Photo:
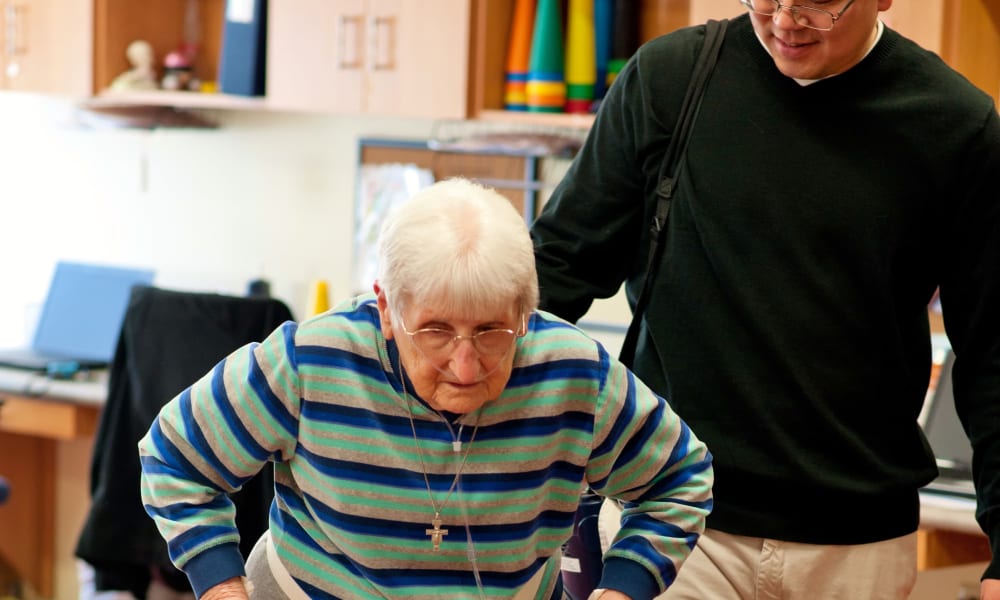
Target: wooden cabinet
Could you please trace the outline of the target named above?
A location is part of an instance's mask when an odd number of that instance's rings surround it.
[[[161,92],[119,95],[114,102],[187,106],[268,108],[336,113],[447,118],[497,118],[538,120],[587,127],[591,119],[577,115],[512,114],[503,110],[503,88],[507,47],[515,0],[268,0],[267,97],[260,99],[187,92]],[[36,91],[85,97],[103,92],[117,75],[130,68],[124,53],[131,40],[144,39],[151,43],[159,62],[185,39],[186,17],[194,8],[198,17],[199,49],[195,72],[202,81],[216,81],[227,0],[0,0],[0,89]],[[1000,0],[929,0],[918,3],[897,3],[884,16],[890,24],[928,48],[996,98],[1000,98]],[[736,0],[640,0],[641,40],[710,18],[734,16],[744,12]]]
[[[943,11],[941,56],[948,63],[968,78],[975,84],[992,95],[995,101],[1000,105],[1000,0],[947,0],[944,4]]]
[[[162,64],[165,56],[178,48],[185,39],[188,9],[196,9],[197,51],[193,73],[202,81],[216,81],[225,5],[224,0],[94,0],[94,65],[93,92],[98,93],[108,89],[115,77],[131,68],[126,56],[126,49],[131,42],[141,39],[152,45],[157,63],[157,74],[162,77]]]
[[[131,42],[140,39],[149,42],[153,48],[159,77],[163,76],[163,59],[169,53],[178,49],[188,36],[195,39],[197,49],[192,72],[201,82],[210,84],[217,81],[220,53],[222,46],[226,0],[93,0],[93,78],[91,92],[98,97],[90,103],[96,105],[129,105],[133,104],[205,108],[263,108],[263,102],[260,98],[188,91],[170,91],[106,92],[116,76],[132,68],[126,57],[126,50]]]
[[[9,565],[43,597],[51,597],[54,591],[56,482],[53,476],[57,465],[57,444],[63,441],[93,437],[98,425],[100,406],[72,402],[57,398],[11,394],[0,391],[0,475],[8,480],[11,490],[10,497],[0,508],[0,563]]]
[[[91,63],[91,34],[92,12],[90,0],[0,0],[0,90],[37,92],[61,95],[84,96],[90,93]]]
[[[267,103],[270,108],[330,112],[441,118],[463,118],[467,116],[466,97],[469,64],[468,53],[471,4],[469,0],[435,0],[428,2],[415,2],[411,0],[271,0],[269,6],[267,81]]]
[[[185,35],[185,18],[190,7],[196,9],[199,27],[199,50],[195,69],[198,77],[207,81],[215,81],[221,44],[225,0],[46,0],[0,0],[0,89],[46,93],[82,98],[89,98],[106,90],[116,76],[131,68],[124,52],[132,41],[142,39],[151,43],[158,63],[158,73],[162,75],[162,61],[166,54],[178,48]],[[180,93],[148,94],[122,96],[122,103],[197,104],[198,98],[216,95]],[[218,100],[203,98],[208,105],[219,105]]]

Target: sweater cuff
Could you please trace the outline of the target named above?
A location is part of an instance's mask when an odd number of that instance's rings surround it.
[[[196,598],[200,598],[207,590],[231,578],[245,576],[245,565],[237,543],[227,543],[210,548],[194,557],[185,564],[183,570],[189,579]]]
[[[992,536],[990,542],[992,558],[987,567],[981,579],[1000,579],[1000,532],[998,532]]]
[[[652,575],[643,567],[637,563],[626,559],[618,558],[609,558],[605,561],[600,584],[596,587],[616,590],[623,593],[636,600],[656,597],[662,592]]]

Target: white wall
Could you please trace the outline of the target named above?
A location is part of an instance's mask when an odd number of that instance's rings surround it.
[[[216,130],[113,130],[82,127],[73,103],[23,94],[0,93],[0,347],[25,344],[57,259],[155,267],[157,286],[243,295],[247,281],[260,276],[271,281],[273,294],[288,303],[297,317],[307,316],[310,284],[317,279],[328,279],[333,301],[350,296],[354,190],[358,136],[427,137],[433,123],[421,121],[235,112],[209,114],[223,126]],[[76,564],[72,552],[88,506],[89,439],[59,443],[57,474],[57,555],[55,559],[56,600],[77,598]]]
[[[248,280],[262,276],[272,282],[272,293],[288,303],[297,317],[306,315],[311,281],[328,279],[333,301],[350,296],[352,232],[357,140],[359,136],[428,137],[433,125],[430,121],[217,111],[209,115],[222,124],[218,130],[110,130],[81,126],[78,110],[69,102],[28,95],[0,92],[0,336],[0,347],[25,343],[56,260],[67,259],[152,267],[157,270],[156,286],[243,294]]]

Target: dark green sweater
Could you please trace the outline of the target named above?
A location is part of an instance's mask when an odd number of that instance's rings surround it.
[[[707,525],[731,533],[813,543],[867,543],[913,532],[918,524],[918,489],[936,475],[935,463],[916,421],[928,386],[931,358],[927,303],[940,284],[947,332],[956,354],[955,380],[957,403],[974,439],[981,522],[1000,556],[1000,173],[1000,120],[991,99],[932,55],[888,28],[869,56],[847,72],[805,87],[779,73],[744,16],[732,20],[691,140],[636,361],[636,373],[664,395],[715,454],[715,508]],[[544,307],[573,321],[581,316],[595,297],[610,297],[625,280],[630,299],[637,295],[646,259],[649,218],[660,164],[705,27],[693,27],[658,38],[643,47],[616,80],[580,154],[533,227]],[[997,563],[988,573],[1000,577]]]

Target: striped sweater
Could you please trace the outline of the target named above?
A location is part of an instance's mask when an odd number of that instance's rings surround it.
[[[276,487],[269,526],[277,556],[302,589],[312,598],[480,598],[476,571],[487,598],[509,598],[539,570],[544,570],[538,598],[548,598],[559,588],[560,550],[571,534],[575,509],[583,486],[626,502],[622,529],[606,556],[602,586],[619,588],[635,598],[650,598],[669,585],[697,540],[711,507],[712,455],[668,406],[583,332],[543,312],[533,313],[526,336],[518,339],[512,374],[504,392],[480,411],[459,417],[437,413],[402,384],[395,342],[383,337],[373,296],[362,296],[299,324],[288,322],[262,342],[239,349],[166,405],[140,444],[143,503],[168,543],[171,559],[187,573],[197,593],[244,572],[232,505],[227,496],[272,460]],[[440,509],[445,535],[437,553],[431,547],[432,504]],[[449,495],[462,460],[461,479]],[[453,435],[461,437],[461,450],[456,452]]]

